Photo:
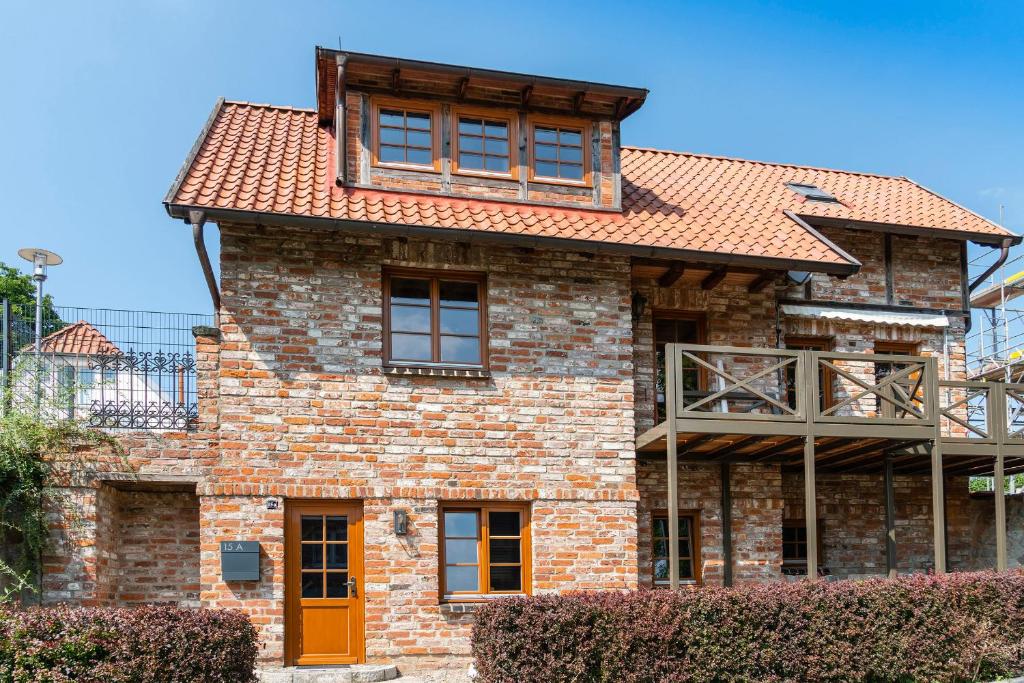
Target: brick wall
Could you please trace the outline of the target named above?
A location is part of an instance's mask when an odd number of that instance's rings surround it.
[[[837,578],[860,578],[886,574],[884,485],[882,475],[840,474],[819,474],[816,478],[816,495],[823,549],[822,564]],[[901,573],[930,571],[934,569],[931,484],[929,476],[895,476],[894,483],[896,514],[897,567]],[[977,502],[969,497],[967,477],[946,477],[945,486],[948,561],[952,570],[971,570],[994,568],[994,534],[991,539],[990,554],[986,554],[979,542],[978,524],[986,516],[977,514]],[[804,519],[803,476],[799,473],[788,473],[783,476],[784,519]],[[994,513],[989,509],[987,518],[992,519]]]
[[[628,263],[625,259],[566,252],[525,250],[336,235],[332,233],[222,226],[222,343],[220,349],[221,456],[201,488],[204,604],[242,607],[256,616],[262,629],[265,659],[280,661],[283,630],[283,510],[267,511],[265,497],[363,499],[366,540],[367,655],[372,659],[466,654],[470,617],[438,604],[437,507],[439,499],[531,500],[534,592],[594,588],[628,588],[636,586],[636,492],[633,462],[633,392]],[[485,379],[388,375],[381,371],[381,264],[487,272],[491,377]],[[242,537],[262,541],[267,560],[262,583],[225,586],[219,579],[217,542]],[[391,529],[391,511],[397,506],[410,510],[411,536],[398,539]]]
[[[782,481],[778,465],[734,464],[731,468],[733,567],[734,583],[754,582],[778,578],[781,565]],[[694,512],[700,519],[700,564],[703,584],[722,585],[724,562],[720,466],[684,463],[679,466],[679,510]],[[638,510],[638,559],[640,583],[646,586],[652,585],[652,514],[667,511],[667,474],[664,461],[642,460],[637,464],[640,499]]]

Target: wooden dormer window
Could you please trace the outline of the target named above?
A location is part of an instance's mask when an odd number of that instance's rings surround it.
[[[373,138],[374,165],[439,171],[439,160],[437,138],[438,117],[435,109],[427,107],[422,108],[410,107],[399,101],[378,100],[374,103],[373,114],[374,133]]]
[[[589,159],[588,148],[588,126],[578,122],[569,122],[557,120],[537,119],[532,122],[531,159],[531,179],[540,182],[549,182],[579,185],[589,185],[589,174],[587,170]]]
[[[517,163],[515,157],[515,126],[512,118],[485,112],[461,109],[456,111],[455,122],[454,148],[452,158],[454,171],[463,174],[476,174],[516,178]]]

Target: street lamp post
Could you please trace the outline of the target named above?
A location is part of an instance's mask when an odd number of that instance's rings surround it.
[[[36,283],[35,332],[34,352],[38,356],[41,352],[41,342],[43,335],[42,317],[43,303],[43,284],[47,277],[47,267],[59,265],[64,261],[61,257],[55,253],[41,248],[23,248],[18,251],[19,256],[33,264],[33,271],[32,278]]]

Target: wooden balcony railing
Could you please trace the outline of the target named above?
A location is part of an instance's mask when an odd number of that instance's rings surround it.
[[[898,434],[898,428],[937,429],[944,442],[978,444],[1015,444],[1024,447],[1024,384],[939,380],[936,358],[919,356],[847,353],[669,343],[666,348],[666,384],[673,383],[677,420],[684,421],[689,430],[704,422],[709,431],[726,432],[724,420],[741,426],[739,432],[792,433],[785,424],[808,423],[823,427],[829,435],[871,436],[876,433]],[[867,431],[883,427],[883,432]]]

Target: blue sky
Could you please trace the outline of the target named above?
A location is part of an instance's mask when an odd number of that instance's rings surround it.
[[[147,0],[143,2],[47,2],[5,0],[0,8],[0,48],[4,85],[0,98],[0,204],[0,260],[16,263],[18,246],[42,246],[61,253],[67,262],[53,271],[47,287],[61,305],[206,312],[210,305],[185,225],[167,218],[160,202],[218,96],[308,107],[314,102],[313,47],[321,45],[430,60],[648,87],[652,91],[645,107],[623,124],[623,140],[630,144],[906,175],[993,219],[1005,203],[1005,225],[1022,233],[1024,224],[1024,2],[601,2],[264,2],[257,0]]]

